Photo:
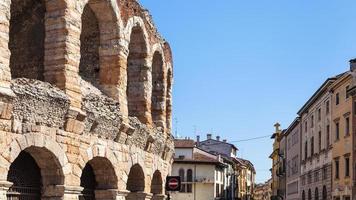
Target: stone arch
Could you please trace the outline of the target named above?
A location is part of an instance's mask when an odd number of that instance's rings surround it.
[[[12,141],[1,154],[0,159],[3,160],[3,166],[6,173],[0,173],[0,180],[6,180],[7,174],[11,164],[14,162],[21,152],[26,150],[28,153],[32,153],[37,154],[43,157],[36,157],[37,155],[32,155],[36,161],[45,156],[54,160],[56,160],[56,164],[65,177],[67,175],[71,173],[68,166],[69,166],[68,160],[64,150],[63,150],[59,144],[50,137],[40,133],[28,133],[30,134],[21,135]],[[46,154],[42,156],[41,152],[46,152]]]
[[[302,200],[305,200],[305,191],[303,189],[302,194]]]
[[[79,75],[86,81],[99,88],[105,87],[107,85],[113,84],[112,78],[117,76],[116,85],[118,82],[118,74],[113,72],[117,72],[119,67],[117,62],[119,51],[115,41],[118,40],[119,36],[118,7],[116,1],[106,1],[102,0],[100,1],[90,0],[84,5],[81,19],[82,23],[82,28],[80,38],[80,50],[81,56],[79,66]]]
[[[151,192],[154,196],[155,195],[163,194],[163,184],[162,175],[160,171],[158,170],[156,170],[153,175],[151,183]]]
[[[70,173],[68,161],[64,152],[61,148],[58,143],[54,142],[50,137],[39,134],[25,134],[27,135],[22,135],[13,141],[1,155],[1,160],[7,160],[7,162],[3,162],[5,169],[1,169],[7,173],[1,173],[1,180],[7,180],[14,183],[12,190],[16,191],[16,187],[20,187],[22,186],[19,180],[22,176],[26,179],[29,175],[26,170],[21,168],[21,165],[28,165],[32,166],[33,172],[36,173],[36,171],[40,173],[40,177],[37,176],[40,181],[40,189],[42,192],[42,197],[48,198],[61,197],[64,195],[62,187],[65,183],[65,177]],[[21,173],[21,169],[26,171],[25,173]],[[25,186],[27,184],[25,180]]]
[[[310,188],[308,191],[308,200],[312,200],[312,193]]]
[[[108,159],[104,157],[95,157],[88,162],[87,162],[85,166],[82,171],[81,180],[80,186],[84,188],[81,195],[85,198],[91,199],[95,198],[96,199],[116,199],[116,196],[109,191],[114,189],[118,189],[118,178],[115,171],[114,167]]]
[[[149,45],[147,37],[147,33],[142,22],[141,18],[136,17],[131,20],[130,19],[127,27],[131,29],[128,31],[129,39],[128,51],[127,64],[127,78],[126,91],[128,110],[128,115],[131,117],[136,117],[143,123],[148,124],[152,123],[150,112],[150,103],[147,90],[149,87],[148,85],[150,77],[148,62],[147,61],[149,49]],[[136,20],[135,19],[139,21],[135,23],[132,20]]]
[[[151,109],[152,119],[154,123],[157,127],[161,127],[164,129],[166,125],[165,123],[166,121],[165,116],[166,104],[165,100],[166,96],[165,91],[165,83],[164,64],[164,60],[163,55],[160,51],[155,51],[153,55],[152,62],[152,84],[151,105]]]

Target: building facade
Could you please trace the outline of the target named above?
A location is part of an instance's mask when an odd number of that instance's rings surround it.
[[[346,72],[337,79],[333,84],[330,89],[332,96],[331,102],[332,106],[331,115],[331,124],[333,147],[332,151],[333,165],[333,186],[332,195],[334,200],[351,200],[352,198],[353,179],[352,160],[354,152],[353,136],[353,103],[352,96],[349,95],[348,91],[352,84],[352,76],[350,72]]]
[[[330,127],[331,125],[331,95],[329,91],[331,84],[338,78],[334,77],[326,80],[322,85],[299,111],[298,114],[300,116],[301,130],[301,148],[302,152],[301,173],[301,184],[300,189],[301,199],[331,199],[332,176],[331,175],[332,169],[331,164],[332,158],[331,151],[332,147]]]
[[[197,200],[205,200],[228,199],[225,193],[227,172],[226,171],[227,166],[221,157],[207,152],[200,149],[195,146],[195,142],[193,140],[185,139],[183,140],[175,140],[175,147],[176,151],[172,168],[172,176],[181,176],[182,186],[180,192],[172,192],[171,196],[172,199]]]
[[[269,157],[272,161],[271,176],[272,174],[272,182],[271,186],[272,194],[271,199],[285,199],[286,193],[286,147],[286,140],[284,135],[284,131],[280,130],[280,125],[281,124],[277,123],[273,126],[275,126],[275,132],[270,139],[274,139],[273,147],[273,151]]]
[[[299,178],[300,174],[300,162],[301,160],[300,155],[301,151],[300,146],[300,136],[301,138],[300,131],[301,131],[300,124],[300,119],[301,118],[297,117],[288,128],[285,132],[286,142],[286,199],[291,200],[298,200],[300,199],[299,190],[300,182]]]
[[[254,193],[254,200],[271,200],[271,192],[272,194],[271,187],[272,179],[269,180],[262,184],[257,184]]]
[[[31,0],[2,0],[0,6],[0,129],[0,199],[63,199],[67,200],[88,199],[122,200],[145,199],[164,199],[165,177],[170,173],[174,146],[171,135],[172,79],[173,75],[172,56],[169,45],[158,33],[147,11],[134,0],[115,1],[69,0],[35,1]]]

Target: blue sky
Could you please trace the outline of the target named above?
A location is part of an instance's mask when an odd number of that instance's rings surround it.
[[[337,1],[325,0],[289,0],[247,0],[141,0],[142,5],[149,9],[160,32],[170,42],[174,56],[174,117],[179,121],[173,125],[180,135],[193,138],[199,133],[204,139],[208,131],[232,141],[268,135],[274,131],[273,124],[279,121],[285,129],[294,119],[298,110],[326,78],[348,70],[348,60],[356,56],[356,1],[348,0]],[[239,155],[253,162],[257,171],[256,182],[262,182],[269,178],[271,163],[268,157],[272,148],[272,141],[268,138],[234,144],[240,149]]]

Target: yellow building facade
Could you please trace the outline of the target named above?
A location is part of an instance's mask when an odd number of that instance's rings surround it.
[[[351,72],[347,72],[335,81],[331,88],[332,97],[331,106],[332,110],[331,112],[332,117],[331,128],[333,143],[332,155],[333,161],[333,189],[332,193],[333,199],[338,200],[348,200],[352,199],[352,187],[353,183],[352,179],[353,175],[352,165],[353,157],[353,136],[352,132],[353,128],[353,103],[352,96],[348,92],[352,85],[352,76]]]

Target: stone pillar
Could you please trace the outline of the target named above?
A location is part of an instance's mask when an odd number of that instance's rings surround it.
[[[80,195],[83,189],[83,187],[73,186],[65,186],[64,193],[64,198],[62,199],[67,200],[77,200],[79,199],[79,195]]]
[[[162,194],[155,194],[154,196],[153,194],[152,200],[165,200],[166,199],[166,195]]]
[[[13,184],[13,183],[6,181],[0,181],[0,200],[7,200],[7,195],[6,197],[7,192],[9,189]]]
[[[74,8],[66,8],[65,5],[52,5],[54,6],[47,5],[46,22],[45,56],[44,63],[45,71],[44,75],[45,81],[53,84],[64,91],[69,97],[71,102],[71,106],[75,108],[81,108],[81,93],[78,78],[80,55],[80,30],[81,14]]]
[[[5,96],[14,96],[13,93],[10,88],[11,74],[9,64],[10,66],[10,50],[8,49],[9,37],[10,15],[10,5],[11,1],[9,0],[4,0],[0,1],[0,95],[1,97]]]
[[[152,200],[153,195],[149,193],[141,192],[132,192],[128,194],[126,198],[126,200]]]
[[[62,200],[64,195],[65,187],[66,186],[60,185],[48,185],[50,186],[45,186],[42,191],[42,195],[41,200]]]
[[[126,191],[120,191],[116,189],[106,189],[104,190],[96,190],[95,193],[95,199],[98,200],[125,200],[127,195],[130,192]]]

